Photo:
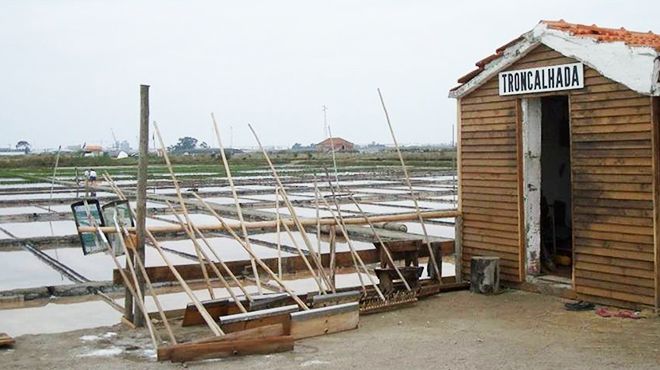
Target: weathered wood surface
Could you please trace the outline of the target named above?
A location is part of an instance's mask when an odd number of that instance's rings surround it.
[[[573,194],[574,276],[575,289],[580,299],[604,301],[624,306],[660,304],[658,261],[658,149],[657,124],[653,125],[651,98],[639,94],[585,66],[585,88],[561,93],[569,96],[571,127],[572,190]],[[461,99],[460,159],[461,194],[463,217],[463,275],[469,275],[469,258],[480,255],[500,257],[501,276],[503,281],[518,282],[523,274],[521,263],[522,242],[518,184],[520,172],[517,160],[521,154],[516,145],[516,123],[515,98],[498,96],[497,79],[493,79]],[[566,63],[575,61],[544,46],[540,46],[507,69],[511,70]]]
[[[338,305],[312,309],[308,311],[302,311],[291,314],[291,325],[290,330],[292,338],[299,339],[317,336],[355,329],[359,326],[359,304],[355,302]]]
[[[158,361],[164,361],[169,360],[173,362],[180,362],[197,361],[206,359],[239,356],[255,354],[265,354],[289,351],[293,350],[294,344],[294,338],[286,335],[249,338],[226,338],[230,335],[220,336],[217,341],[210,341],[186,343],[159,348],[158,353]]]

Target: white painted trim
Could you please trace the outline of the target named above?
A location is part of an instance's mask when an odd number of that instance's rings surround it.
[[[575,36],[567,32],[548,28],[545,24],[541,23],[532,30],[522,36],[522,40],[504,50],[503,55],[487,64],[482,72],[466,83],[449,93],[449,97],[455,98],[464,96],[472,91],[520,59],[535,46],[543,44],[567,57],[573,58],[584,63],[606,77],[622,84],[643,95],[660,96],[660,83],[657,78],[659,66],[659,52],[650,47],[642,47],[630,46],[622,42],[599,42],[595,39],[587,36]]]
[[[530,281],[541,273],[541,164],[542,137],[541,130],[542,119],[541,98],[525,98],[521,100],[522,116],[523,175],[524,232],[525,260],[526,281]]]

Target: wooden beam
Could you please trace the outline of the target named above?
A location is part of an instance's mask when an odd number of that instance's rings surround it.
[[[177,280],[167,266],[153,266],[146,268],[147,272],[152,283],[161,282],[171,282]],[[306,270],[305,262],[298,256],[282,257],[282,268],[284,273],[294,273]],[[203,279],[199,264],[187,264],[185,265],[177,265],[176,268],[180,275],[187,281]],[[335,255],[335,261],[337,268],[353,267],[353,263],[350,252],[337,252]],[[379,262],[379,255],[377,250],[373,249],[356,251],[367,265]],[[230,261],[226,262],[227,267],[235,274],[240,274],[246,266],[250,266],[250,260],[242,260],[240,261]],[[454,240],[447,240],[447,241],[433,243],[439,243],[445,255],[454,253]],[[272,258],[261,259],[267,266],[273,270],[277,268],[277,257]],[[113,283],[119,285],[124,284],[118,271],[116,268],[113,272]],[[321,254],[322,262],[327,265],[330,259],[330,254]],[[419,253],[421,258],[427,256],[427,252],[426,248],[422,248]]]
[[[197,361],[206,359],[258,354],[266,354],[290,351],[294,349],[294,338],[290,336],[283,335],[255,338],[242,338],[231,340],[222,340],[205,342],[195,342],[175,345],[166,347],[158,350],[158,360],[161,361],[169,360],[173,362],[182,362]]]
[[[391,215],[370,216],[369,220],[373,223],[403,221],[416,221],[420,218],[417,213],[403,213]],[[439,211],[421,211],[420,214],[423,219],[452,218],[458,216],[460,212],[453,210],[443,210]],[[168,225],[164,226],[151,226],[146,229],[154,234],[172,232],[179,232],[184,231],[181,225]],[[253,229],[274,228],[278,225],[276,220],[271,220],[267,221],[253,221],[244,223],[247,229]],[[221,231],[225,229],[219,222],[212,224],[203,224],[195,225],[202,231]],[[344,224],[349,225],[366,225],[364,217],[358,217],[344,217]],[[302,226],[317,226],[317,218],[300,218],[300,222]],[[321,225],[335,225],[339,224],[333,218],[323,218],[319,221]],[[97,231],[93,227],[85,226],[78,227],[78,232],[93,232]],[[233,222],[226,225],[232,229],[237,229],[241,227],[241,223]],[[111,227],[101,227],[101,231],[105,233],[112,233],[117,232]],[[288,219],[280,222],[285,223],[289,226],[296,226],[292,220]],[[202,207],[197,201],[190,200],[186,200],[186,203]],[[125,228],[130,232],[134,232],[136,228]]]

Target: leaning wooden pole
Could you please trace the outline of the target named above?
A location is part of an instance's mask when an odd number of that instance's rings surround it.
[[[403,170],[405,182],[411,195],[420,224],[421,224],[426,244],[428,249],[431,266],[434,270],[436,278],[441,285],[442,281],[441,271],[435,257],[429,236],[418,204],[416,195],[415,195],[405,163],[398,144],[384,100],[380,89],[377,89],[378,93],[388,126],[392,138]]]
[[[231,173],[222,142],[220,133],[217,122],[213,113],[210,114],[213,122],[215,132],[220,151],[223,164],[230,186],[241,228],[245,242],[249,249],[252,250],[244,220],[244,219]],[[251,265],[256,282],[256,284],[259,294],[263,294],[263,290],[261,284],[259,273],[254,258],[250,257]]]
[[[159,142],[167,168],[175,188],[177,198],[187,223],[188,224],[180,223],[181,227],[186,231],[189,236],[193,234],[190,224],[192,224],[187,211],[186,205],[181,194],[181,190],[172,165],[171,163],[159,129],[157,123],[154,121],[155,132]],[[199,247],[196,240],[193,235],[191,239],[195,247],[196,255],[197,255],[201,270],[203,274],[211,299],[215,299],[214,294],[205,265],[199,253]],[[174,214],[173,208],[167,201],[169,207],[171,208]]]

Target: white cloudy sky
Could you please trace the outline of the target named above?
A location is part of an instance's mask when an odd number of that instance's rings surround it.
[[[502,0],[480,1],[177,1],[58,1],[0,0],[0,148],[24,139],[39,147],[91,143],[111,144],[111,127],[120,139],[136,142],[139,106],[139,83],[151,84],[151,118],[158,121],[168,144],[187,134],[214,144],[209,113],[214,111],[229,142],[229,126],[233,127],[233,145],[246,147],[255,145],[246,125],[252,122],[266,145],[280,146],[321,141],[323,133],[322,104],[329,106],[328,117],[334,134],[358,143],[391,142],[379,103],[376,88],[382,88],[400,143],[449,143],[455,118],[455,102],[446,96],[458,77],[471,70],[475,61],[492,53],[494,49],[535,26],[540,19],[562,19],[573,22],[660,32],[657,16],[660,10],[659,1],[507,1]]]

